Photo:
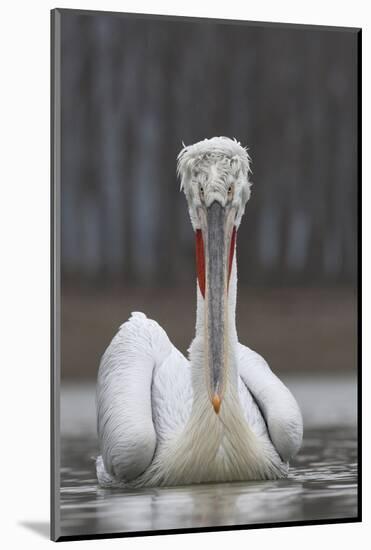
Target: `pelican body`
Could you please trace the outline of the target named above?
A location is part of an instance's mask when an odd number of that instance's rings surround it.
[[[183,148],[178,157],[178,174],[181,180],[181,188],[185,193],[196,241],[197,287],[196,333],[189,349],[189,360],[174,347],[163,329],[143,313],[133,312],[129,320],[122,325],[102,357],[97,380],[98,433],[101,453],[96,462],[97,478],[103,487],[132,487],[181,485],[194,483],[276,479],[287,476],[290,459],[297,453],[301,445],[303,428],[300,410],[290,391],[274,374],[261,356],[239,342],[235,322],[237,283],[236,236],[250,193],[250,159],[246,150],[237,141],[224,137],[214,137]]]

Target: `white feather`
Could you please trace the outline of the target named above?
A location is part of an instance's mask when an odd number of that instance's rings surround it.
[[[143,314],[136,313],[121,327],[102,359],[97,384],[98,427],[102,454],[97,461],[97,473],[100,484],[104,486],[132,487],[186,484],[213,481],[272,479],[286,476],[288,472],[288,461],[299,449],[302,437],[302,419],[297,403],[287,388],[271,371],[265,361],[256,353],[236,341],[233,346],[238,365],[238,377],[237,386],[229,379],[219,416],[211,407],[203,380],[203,346],[202,342],[204,309],[203,299],[198,288],[198,300],[196,336],[190,348],[190,362],[171,344],[162,328]],[[230,309],[235,307],[236,265],[234,261],[230,286]]]

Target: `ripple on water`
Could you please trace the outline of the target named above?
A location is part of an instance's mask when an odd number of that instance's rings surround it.
[[[317,519],[351,518],[357,516],[357,452],[356,431],[348,428],[312,429],[306,432],[302,450],[293,462],[288,479],[278,481],[213,484],[205,484],[192,486],[133,490],[102,489],[97,485],[92,457],[98,454],[96,438],[66,437],[62,439],[62,456],[60,500],[61,504],[61,535],[91,534],[231,525],[271,522],[303,521]]]

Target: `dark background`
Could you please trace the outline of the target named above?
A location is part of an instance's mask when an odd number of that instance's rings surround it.
[[[355,368],[356,340],[357,92],[357,37],[354,30],[254,25],[181,19],[123,17],[102,13],[81,15],[62,11],[62,377],[67,378],[95,377],[101,355],[119,326],[133,310],[141,310],[161,323],[172,340],[184,353],[194,334],[195,294],[194,243],[185,200],[176,177],[176,157],[182,146],[217,134],[235,137],[248,147],[252,160],[252,195],[238,234],[239,291],[237,317],[240,340],[265,356],[275,371],[336,371]]]

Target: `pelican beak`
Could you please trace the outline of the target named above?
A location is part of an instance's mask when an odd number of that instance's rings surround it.
[[[205,348],[207,379],[210,400],[216,414],[220,411],[225,388],[228,357],[228,289],[234,251],[235,247],[236,229],[234,225],[234,211],[225,207],[215,200],[209,207],[204,210],[201,216],[201,229],[196,232],[196,254],[198,278],[200,290],[205,300]]]
[[[213,398],[212,399],[212,403],[215,413],[218,414],[220,409],[221,404],[221,400],[218,394],[214,394]]]

